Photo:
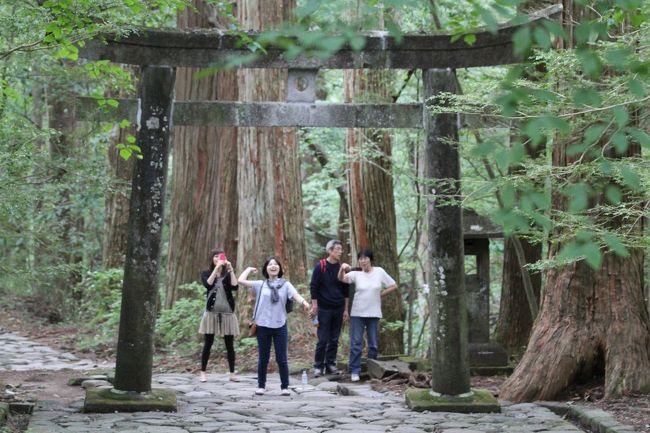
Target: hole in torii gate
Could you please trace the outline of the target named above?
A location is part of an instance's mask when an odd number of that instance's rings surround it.
[[[458,93],[454,69],[511,64],[522,61],[513,54],[512,36],[522,26],[505,26],[494,33],[476,32],[476,42],[470,46],[461,41],[451,42],[451,35],[406,35],[399,44],[388,36],[367,36],[365,48],[359,51],[344,47],[326,60],[301,56],[285,61],[281,48],[269,47],[266,55],[241,67],[289,69],[287,102],[173,101],[176,66],[205,68],[249,52],[238,46],[238,37],[209,31],[193,32],[147,30],[119,39],[109,37],[88,42],[79,52],[82,58],[143,66],[138,100],[121,100],[117,110],[98,114],[93,98],[78,98],[76,108],[77,120],[115,121],[125,118],[138,123],[137,141],[144,158],[136,162],[132,191],[115,380],[115,389],[149,393],[151,386],[158,267],[163,221],[163,200],[166,181],[168,150],[172,125],[199,125],[220,127],[411,128],[425,129],[426,177],[432,179],[452,179],[460,192],[460,161],[456,149],[445,142],[449,138],[456,141],[460,122],[458,114],[430,114],[425,102],[441,92]],[[431,189],[428,193],[429,251],[431,298],[433,329],[438,330],[432,337],[432,391],[445,395],[460,395],[469,392],[468,335],[466,308],[463,232],[461,210],[457,205],[438,205],[435,199],[437,191]],[[422,69],[424,102],[417,104],[351,104],[315,103],[315,76],[319,69],[361,69]],[[470,235],[467,253],[478,256],[478,288],[487,289],[487,238],[501,235],[493,229],[488,233]],[[554,5],[529,16],[528,25],[537,25],[542,20],[556,17],[561,11],[561,5]]]

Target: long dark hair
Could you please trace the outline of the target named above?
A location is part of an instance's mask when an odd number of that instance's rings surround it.
[[[224,249],[216,248],[210,251],[209,260],[209,271],[211,272],[214,270],[215,266],[213,258],[217,255],[221,253],[224,253]],[[222,275],[225,269],[226,268],[222,268]]]
[[[284,272],[283,267],[281,263],[278,259],[278,258],[274,256],[269,256],[266,260],[263,265],[262,269],[262,273],[267,280],[269,277],[267,269],[269,263],[271,260],[275,260],[279,267],[278,278],[282,277]]]

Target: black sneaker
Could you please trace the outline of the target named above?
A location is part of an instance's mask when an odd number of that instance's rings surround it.
[[[339,374],[340,371],[334,366],[333,365],[331,366],[327,366],[325,370],[326,374]]]
[[[319,377],[323,375],[323,370],[318,368],[315,368],[313,372],[313,376],[315,377]]]

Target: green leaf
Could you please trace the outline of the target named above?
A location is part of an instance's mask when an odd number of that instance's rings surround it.
[[[603,235],[603,240],[610,250],[614,252],[617,255],[623,257],[629,257],[629,253],[627,249],[619,239],[615,235],[607,233]]]
[[[117,100],[113,99],[106,99],[106,104],[114,108],[116,108],[119,106],[119,102]]]
[[[638,98],[642,98],[646,96],[646,92],[645,88],[643,84],[640,80],[634,78],[630,80],[629,80],[627,84],[629,89],[632,94]]]
[[[513,50],[514,54],[518,56],[525,57],[530,50],[532,45],[530,26],[524,26],[515,32],[513,36]]]
[[[136,141],[136,137],[131,134],[128,134],[126,138],[126,141],[131,144],[135,143]]]
[[[621,174],[624,184],[631,188],[634,191],[638,191],[641,185],[641,181],[639,176],[634,169],[626,165],[622,165],[620,171],[621,169]]]
[[[132,153],[129,149],[123,148],[124,149],[120,149],[119,153],[122,158],[122,159],[127,160],[129,159]]]
[[[650,147],[650,137],[647,133],[642,130],[635,128],[626,128],[627,133],[637,142],[643,147]]]
[[[628,49],[618,49],[616,50],[612,50],[605,52],[603,56],[606,62],[618,70],[625,70],[627,66],[627,59],[630,53]]]
[[[582,49],[578,49],[576,52],[578,57],[581,61],[584,73],[592,77],[596,78],[601,73],[602,69],[602,62],[599,56],[594,52],[590,50]]]
[[[614,116],[614,120],[619,127],[624,127],[627,123],[629,119],[629,114],[626,107],[622,106],[616,106],[613,110]]]
[[[507,172],[510,166],[511,157],[510,156],[510,151],[506,149],[501,149],[495,153],[494,157],[498,168],[503,172]]]
[[[548,102],[554,102],[558,100],[558,97],[556,93],[543,89],[533,89],[532,88],[531,93],[533,96],[541,101]]]
[[[573,95],[573,102],[578,106],[582,105],[589,106],[598,107],[602,105],[602,99],[599,92],[591,88],[584,87],[576,89]]]
[[[589,146],[601,139],[607,127],[607,126],[602,124],[599,124],[588,127],[584,134],[583,138],[583,142],[585,146]]]
[[[298,56],[304,52],[304,50],[302,46],[296,45],[291,45],[286,49],[284,53],[284,57],[288,60],[290,60],[294,59]]]
[[[611,140],[616,150],[620,154],[624,154],[627,150],[629,146],[627,135],[621,131],[616,131],[612,136]]]
[[[500,189],[499,194],[500,195],[503,207],[506,210],[511,209],[514,205],[516,194],[515,190],[512,185],[506,184]]]
[[[545,28],[537,26],[533,31],[534,40],[539,46],[545,50],[549,49],[551,45],[551,38],[548,32]]]
[[[571,185],[565,188],[562,193],[569,198],[569,207],[568,212],[577,214],[587,208],[589,196],[590,189],[587,184],[581,183],[576,183],[578,184]]]
[[[471,46],[475,44],[476,40],[476,35],[474,34],[468,34],[464,36],[463,39],[466,44]]]
[[[622,199],[622,195],[621,190],[617,187],[613,185],[608,185],[605,191],[605,195],[608,201],[613,204],[616,205],[620,203]]]
[[[129,120],[128,119],[124,119],[120,121],[119,126],[119,127],[125,129],[123,128],[128,128],[131,124]]]
[[[563,247],[558,256],[561,260],[577,260],[583,257],[588,264],[594,269],[598,269],[602,262],[602,257],[599,246],[590,241],[584,242],[577,242],[570,242]]]
[[[352,49],[356,51],[363,49],[366,43],[366,38],[362,36],[356,35],[351,38],[350,37],[349,43]]]
[[[489,31],[493,33],[497,31],[498,25],[497,21],[492,13],[487,9],[481,7],[479,10],[480,10],[480,15],[486,27]]]
[[[592,242],[584,244],[582,248],[583,254],[588,265],[594,269],[600,269],[602,262],[602,254],[598,245]]]
[[[567,40],[568,38],[567,33],[559,22],[552,20],[544,20],[542,23],[548,30],[551,34],[562,39]]]

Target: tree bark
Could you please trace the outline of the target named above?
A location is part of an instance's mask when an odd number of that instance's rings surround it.
[[[601,267],[595,270],[580,261],[548,271],[545,285],[541,311],[535,322],[527,349],[513,374],[503,385],[500,397],[515,402],[553,399],[571,383],[604,373],[605,396],[609,397],[629,392],[649,392],[650,386],[650,321],[643,297],[643,250],[630,248],[629,257],[621,257],[605,251]],[[589,202],[594,207],[589,209],[595,224],[605,227],[629,226],[631,231],[643,232],[642,223],[597,214],[595,207],[604,197],[597,195]],[[563,23],[570,37],[565,49],[572,46],[573,25],[589,12],[571,0],[563,0]],[[568,156],[566,150],[569,144],[560,141],[554,145],[553,164],[559,167],[566,167],[584,159],[584,155]],[[608,148],[602,148],[602,156],[610,158],[637,157],[640,153],[639,145],[630,145],[626,153],[621,155]],[[562,210],[567,208],[567,198],[554,191],[552,208]],[[552,258],[559,252],[560,246],[555,244],[548,255]],[[624,198],[628,205],[636,201],[631,193]],[[603,177],[603,182],[613,182]]]
[[[45,248],[36,248],[36,263],[40,265],[49,264],[58,268],[54,276],[35,288],[39,293],[53,308],[50,312],[50,321],[59,321],[62,317],[57,313],[62,309],[70,291],[81,279],[80,264],[82,260],[81,243],[77,240],[82,238],[81,234],[84,230],[84,220],[72,211],[71,188],[67,185],[71,180],[68,164],[74,156],[77,145],[74,136],[76,122],[73,108],[76,95],[70,84],[59,79],[54,79],[47,87],[47,96],[49,107],[48,121],[49,127],[57,132],[49,141],[49,153],[53,168],[57,194],[55,201],[56,215],[54,224],[47,229],[47,237],[56,243],[45,242]],[[65,69],[69,64],[64,62],[60,66]]]
[[[238,137],[239,160],[238,164],[239,208],[237,260],[241,267],[250,266],[260,267],[268,256],[276,255],[282,263],[287,278],[297,287],[305,286],[308,269],[306,255],[298,143],[294,128],[241,128]],[[287,70],[256,70],[240,69],[237,74],[241,101],[285,101],[287,93]],[[238,0],[238,16],[243,29],[266,30],[276,27],[284,20],[290,19],[295,2],[291,0]],[[241,308],[250,308],[242,304]]]
[[[522,353],[527,344],[534,320],[531,313],[525,291],[522,285],[521,267],[515,253],[512,239],[506,238],[504,244],[504,252],[502,282],[499,316],[496,326],[496,339],[509,353]],[[520,238],[524,252],[526,263],[535,263],[541,259],[541,246],[532,244]],[[541,273],[535,273],[530,276],[535,296],[539,300],[541,284]]]
[[[348,129],[346,142],[348,156],[351,160],[348,176],[351,257],[356,257],[358,249],[371,248],[374,254],[373,264],[384,268],[396,281],[399,287],[399,260],[397,250],[396,220],[394,204],[392,168],[392,141],[389,134],[381,130],[359,129]],[[388,71],[349,70],[345,72],[345,102],[392,102],[391,87],[392,73]],[[381,328],[379,338],[379,352],[386,355],[404,353],[403,328],[392,330]],[[404,321],[404,313],[400,291],[395,291],[382,299],[382,313],[386,322]]]
[[[165,307],[170,309],[178,298],[198,295],[194,292],[182,292],[178,286],[197,280],[200,271],[209,265],[208,252],[215,247],[223,248],[236,267],[238,197],[237,192],[237,129],[191,126],[174,128],[169,248],[168,253]],[[237,100],[238,93],[235,71],[220,72],[200,80],[195,79],[198,68],[179,68],[176,83],[176,100]],[[178,14],[177,21],[179,29],[212,27],[213,7],[200,0],[194,0],[193,4],[196,9],[188,8]]]
[[[527,350],[512,376],[507,380],[502,389],[501,398],[515,402],[553,399],[571,383],[604,373],[606,396],[618,395],[624,392],[648,392],[650,388],[650,331],[648,324],[648,314],[643,301],[642,289],[643,251],[633,251],[630,257],[623,259],[611,253],[606,254],[601,269],[596,272],[582,261],[548,273],[541,314],[535,324]]]
[[[119,128],[108,150],[108,169],[112,184],[105,198],[105,209],[104,232],[102,250],[102,267],[106,269],[111,268],[123,268],[124,264],[127,240],[129,213],[129,201],[130,191],[133,174],[135,156],[125,160],[119,155],[119,150],[114,147],[116,143],[127,143],[127,136],[136,134],[135,124],[127,128]],[[124,91],[115,96],[123,98],[129,96]],[[139,71],[134,78],[139,79]]]

